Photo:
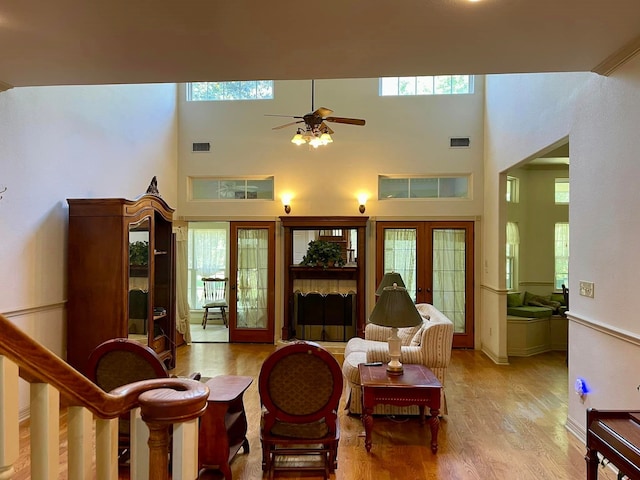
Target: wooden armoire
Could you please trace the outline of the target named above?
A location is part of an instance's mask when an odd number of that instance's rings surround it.
[[[67,339],[67,362],[84,374],[89,355],[96,346],[109,339],[129,337],[153,348],[170,370],[175,366],[176,321],[175,316],[175,243],[172,227],[173,209],[158,195],[146,194],[134,200],[119,198],[93,199],[69,199]]]

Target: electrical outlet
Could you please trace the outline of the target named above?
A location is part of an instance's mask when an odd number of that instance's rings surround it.
[[[594,297],[594,282],[580,281],[579,284],[579,292],[581,296],[584,296],[592,298]]]

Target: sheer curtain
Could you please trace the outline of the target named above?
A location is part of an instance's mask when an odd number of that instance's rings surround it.
[[[568,285],[569,244],[569,223],[561,222],[555,224],[555,289],[561,289],[563,284]]]
[[[396,272],[400,274],[407,290],[415,302],[417,297],[416,286],[416,267],[417,231],[414,229],[385,229],[384,250],[384,273],[391,272]]]
[[[187,344],[191,344],[191,338],[189,320],[189,306],[187,288],[188,290],[188,277],[187,273],[188,255],[188,235],[186,227],[177,227],[173,229],[176,236],[176,271],[175,275],[176,283],[176,329],[183,335],[184,339]]]
[[[515,289],[517,278],[516,279],[518,248],[519,242],[519,231],[518,224],[513,222],[507,222],[506,227],[506,287],[509,289]]]
[[[465,333],[465,306],[466,286],[465,282],[466,276],[466,251],[465,230],[459,229],[433,229],[433,305],[453,321],[454,325],[454,332]]]
[[[268,323],[268,229],[238,229],[238,238],[237,307],[237,328],[266,328]]]
[[[188,300],[192,309],[201,309],[203,302],[203,288],[202,277],[218,276],[222,278],[226,277],[227,257],[228,229],[223,226],[215,226],[208,223],[190,223],[188,231]]]

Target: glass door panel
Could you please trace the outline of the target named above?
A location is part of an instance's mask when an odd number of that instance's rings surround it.
[[[231,222],[231,266],[230,305],[229,317],[230,321],[230,342],[247,342],[270,343],[274,340],[274,238],[275,229],[273,223],[265,222],[246,223],[242,222]]]
[[[384,230],[384,273],[391,272],[399,273],[411,298],[416,302],[417,298],[417,229],[413,228],[389,228]]]
[[[454,322],[454,347],[473,348],[473,222],[378,222],[376,228],[376,286],[381,282],[384,273],[393,271],[400,274],[409,293],[416,303],[431,303]]]
[[[465,333],[466,329],[465,312],[466,284],[465,280],[466,276],[466,252],[465,231],[460,229],[432,229],[433,239],[433,292],[432,297],[434,306],[453,321],[455,333]]]

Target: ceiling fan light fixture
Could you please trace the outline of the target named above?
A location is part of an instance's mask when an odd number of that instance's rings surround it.
[[[330,143],[333,143],[333,139],[331,137],[329,133],[325,132],[326,133],[322,133],[319,138],[323,145],[326,145]]]
[[[300,128],[291,140],[291,142],[297,145],[301,145],[306,143],[306,141],[303,136],[302,134],[302,130]]]
[[[325,144],[319,137],[315,136],[309,140],[309,145],[313,147],[313,148],[317,148],[320,146]]]

